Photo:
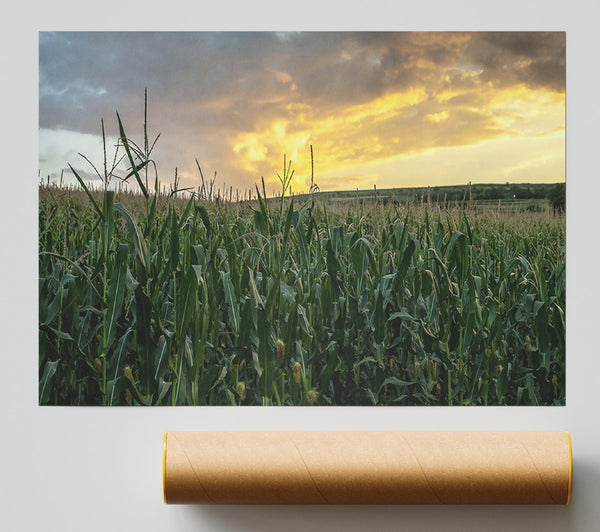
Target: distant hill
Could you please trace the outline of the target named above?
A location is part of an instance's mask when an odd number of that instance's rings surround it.
[[[445,204],[452,205],[464,203],[482,206],[487,205],[491,206],[520,204],[525,205],[533,205],[547,203],[549,192],[557,183],[506,183],[504,184],[475,184],[421,187],[412,187],[377,189],[334,191],[324,191],[316,193],[316,197],[333,202],[360,201],[378,201],[386,203],[393,201],[400,203],[411,203],[416,202]],[[308,198],[309,194],[297,194],[296,198],[301,199]]]

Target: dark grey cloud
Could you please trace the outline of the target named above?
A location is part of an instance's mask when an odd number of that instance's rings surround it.
[[[432,84],[450,69],[453,84],[458,84],[460,73],[451,70],[453,66],[462,64],[481,69],[481,79],[505,85],[517,82],[562,90],[565,78],[564,33],[513,32],[461,34],[453,33],[300,33],[278,38],[277,33],[97,32],[40,33],[40,127],[64,127],[86,132],[95,132],[100,115],[113,114],[116,108],[126,110],[140,101],[144,87],[148,88],[157,106],[166,109],[174,121],[184,118],[186,106],[200,100],[208,102],[229,97],[229,107],[241,113],[244,103],[290,96],[290,85],[278,80],[273,72],[281,72],[291,76],[296,92],[292,99],[329,105],[353,104],[413,85]],[[200,119],[210,123],[219,120],[207,107]],[[240,116],[232,113],[225,117],[235,125]]]
[[[269,34],[227,35],[207,33],[123,33],[84,32],[74,33],[40,34],[40,127],[54,127],[59,124],[82,131],[93,132],[88,116],[94,114],[98,117],[107,113],[114,113],[115,109],[126,110],[143,96],[143,91],[146,86],[158,105],[167,105],[185,100],[193,101],[200,97],[208,99],[224,92],[243,68],[256,68],[253,58],[267,44],[262,41],[272,38]]]
[[[79,176],[85,181],[101,181],[101,177],[98,176],[98,174],[80,167],[73,167]],[[67,167],[62,169],[62,170],[66,176],[73,176],[73,171]],[[52,179],[52,177],[60,178],[60,173],[55,173],[50,175]]]
[[[509,86],[517,83],[521,83],[533,88],[547,88],[557,91],[564,91],[566,75],[565,65],[566,51],[566,41],[564,32],[487,32],[474,34],[473,40],[465,51],[465,57],[482,68],[481,78],[485,81],[490,81],[499,86]]]

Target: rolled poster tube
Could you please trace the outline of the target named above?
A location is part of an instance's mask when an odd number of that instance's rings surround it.
[[[172,504],[569,504],[572,480],[572,456],[569,432],[165,432],[163,449],[163,483],[165,503]]]

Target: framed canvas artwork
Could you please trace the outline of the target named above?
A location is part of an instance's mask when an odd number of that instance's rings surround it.
[[[39,43],[39,405],[383,405],[565,405],[566,202],[565,195],[565,32],[40,32]]]

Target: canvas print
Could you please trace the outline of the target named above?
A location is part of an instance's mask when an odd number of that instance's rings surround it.
[[[565,216],[565,32],[40,32],[39,39],[39,405],[385,405],[565,405]]]

